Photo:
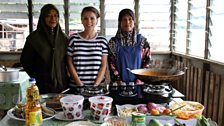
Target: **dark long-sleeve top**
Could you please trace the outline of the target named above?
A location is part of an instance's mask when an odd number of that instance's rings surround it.
[[[50,10],[54,9],[55,10],[59,13],[57,9],[54,5],[50,4],[46,4],[41,10],[41,13],[38,22],[37,29],[28,36],[26,40],[25,45],[22,52],[20,60],[22,65],[24,69],[28,74],[31,77],[36,79],[36,83],[38,87],[41,94],[46,93],[58,93],[67,88],[67,78],[68,80],[66,65],[66,49],[68,44],[68,40],[67,36],[62,30],[59,23],[53,28],[50,27],[46,24],[45,19]]]

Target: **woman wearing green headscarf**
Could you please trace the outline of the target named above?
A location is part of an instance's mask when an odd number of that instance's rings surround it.
[[[46,4],[41,8],[41,12],[39,18],[37,29],[28,36],[21,56],[20,60],[24,69],[28,74],[31,77],[36,79],[39,90],[41,94],[46,93],[56,93],[60,92],[66,88],[67,88],[67,79],[66,60],[67,36],[63,32],[59,24],[59,11],[54,5],[50,4]]]

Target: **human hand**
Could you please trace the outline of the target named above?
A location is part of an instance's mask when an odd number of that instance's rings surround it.
[[[134,82],[138,85],[141,85],[145,83],[138,79]]]

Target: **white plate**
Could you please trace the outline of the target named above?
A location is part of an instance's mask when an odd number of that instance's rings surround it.
[[[95,126],[97,125],[89,121],[76,121],[71,123],[70,123],[64,126]]]
[[[176,117],[168,116],[146,116],[146,125],[148,125],[148,123],[149,123],[151,119],[156,119],[164,125],[166,123],[171,123],[169,124],[174,125],[175,123],[174,118]],[[191,119],[187,120],[177,119],[179,122],[187,124],[185,125],[188,126],[196,126],[197,120],[195,119]],[[131,123],[132,121],[132,117],[127,117],[128,122]]]
[[[68,119],[65,117],[63,112],[59,112],[55,115],[55,119],[66,121],[71,121],[80,120],[84,119],[84,116],[79,119]]]
[[[11,108],[11,109],[7,111],[7,114],[10,118],[21,121],[25,121],[25,119],[16,117],[12,112],[13,112],[15,108]],[[43,118],[43,121],[51,119],[56,116],[54,115],[46,118]],[[47,109],[50,109],[56,113],[55,110],[54,110],[50,108]]]
[[[135,105],[129,104],[126,104],[122,105],[116,105],[117,113],[118,117],[119,116],[123,115],[119,112],[123,109],[126,108],[138,108],[138,106],[143,105],[147,106],[145,105],[147,104],[139,104]],[[165,105],[159,104],[157,104],[158,109],[162,109],[161,110],[165,109]],[[151,113],[148,113],[150,112],[146,113],[148,115]]]

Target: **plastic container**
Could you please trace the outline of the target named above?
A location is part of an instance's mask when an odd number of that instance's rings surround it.
[[[62,97],[60,100],[61,104],[64,114],[65,118],[68,119],[72,120],[83,119],[83,115],[82,113],[83,109],[83,105],[84,97],[80,95],[69,95]]]
[[[94,96],[92,97],[91,97],[88,99],[90,103],[90,108],[94,122],[95,121],[100,123],[105,121],[103,120],[108,117],[111,112],[113,98],[106,96]]]

